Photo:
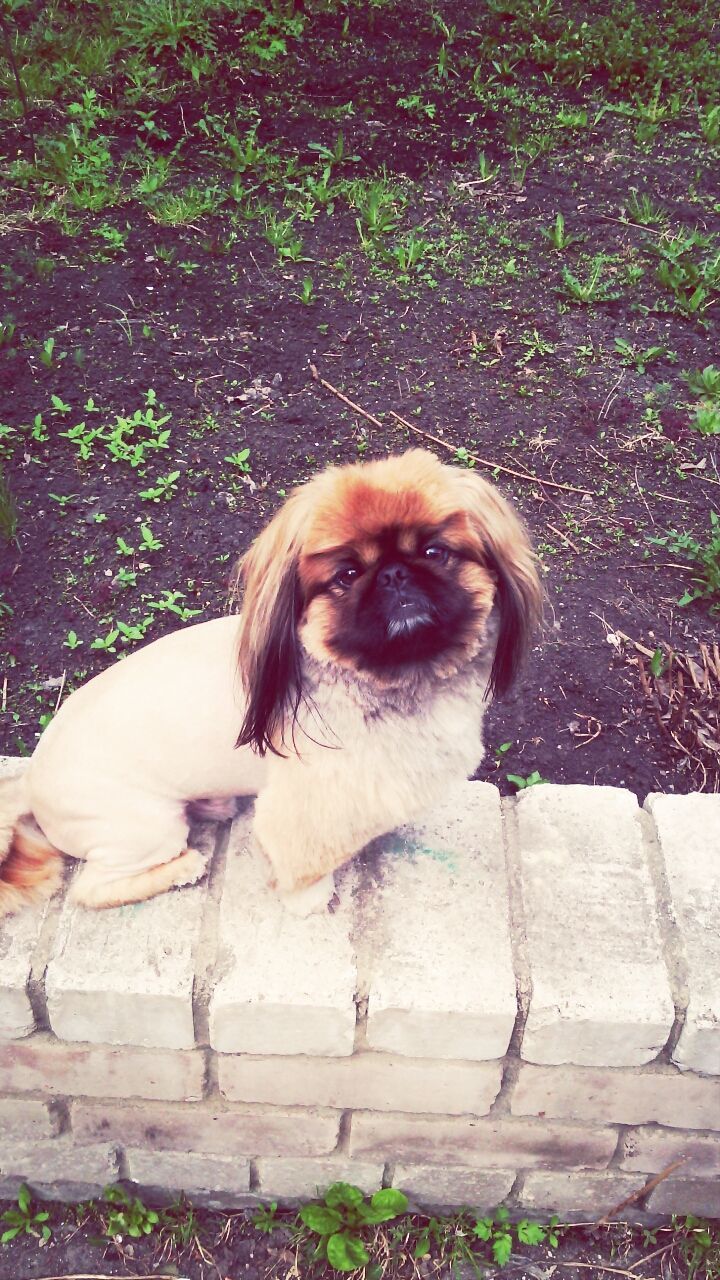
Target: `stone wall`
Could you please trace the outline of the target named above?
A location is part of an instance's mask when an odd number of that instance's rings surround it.
[[[332,913],[302,921],[287,913],[266,886],[263,859],[249,846],[250,812],[228,827],[199,829],[198,839],[216,847],[209,881],[136,906],[91,915],[60,900],[0,923],[0,1194],[12,1196],[23,1178],[41,1196],[84,1197],[119,1179],[164,1197],[181,1189],[200,1203],[231,1207],[259,1200],[308,1198],[334,1180],[401,1187],[419,1207],[508,1204],[519,1211],[599,1216],[679,1159],[683,1164],[649,1193],[640,1208],[657,1215],[682,1210],[720,1217],[720,796],[651,796],[641,810],[632,794],[613,788],[538,786],[506,801],[489,784],[467,783],[417,827],[395,833],[372,847],[338,876],[339,907]]]

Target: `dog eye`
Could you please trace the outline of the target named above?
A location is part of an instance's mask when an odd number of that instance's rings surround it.
[[[430,544],[424,548],[424,557],[437,564],[443,565],[447,563],[450,554],[448,548],[441,544]]]
[[[356,566],[348,565],[338,570],[332,579],[332,583],[344,589],[348,589],[352,584],[360,575],[360,570]]]

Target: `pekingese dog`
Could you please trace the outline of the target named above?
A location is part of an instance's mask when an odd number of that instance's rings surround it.
[[[204,855],[188,846],[188,805],[204,799],[211,816],[229,816],[235,796],[256,794],[254,833],[270,864],[274,884],[300,913],[322,908],[333,894],[332,872],[374,838],[414,818],[442,795],[451,781],[468,777],[482,758],[482,720],[489,698],[508,689],[540,617],[541,591],[535,559],[522,524],[496,489],[473,472],[444,466],[428,451],[414,450],[385,460],[330,468],[293,492],[240,562],[236,573],[242,613],[184,628],[152,643],[106,670],[70,696],[43,734],[24,774],[4,785],[0,830],[0,911],[53,891],[60,875],[59,850],[85,862],[69,889],[73,901],[95,908],[134,902],[203,876]]]

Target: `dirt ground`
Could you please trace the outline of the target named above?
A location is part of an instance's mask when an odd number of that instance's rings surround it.
[[[55,1206],[51,1208],[52,1237],[44,1246],[25,1234],[0,1249],[0,1280],[99,1280],[116,1276],[200,1280],[328,1280],[341,1274],[313,1258],[314,1243],[296,1233],[292,1212],[281,1213],[264,1231],[253,1224],[254,1211],[224,1215],[195,1209],[188,1238],[183,1243],[166,1228],[138,1240],[101,1238],[98,1218],[81,1208]],[[439,1220],[415,1216],[387,1226],[367,1239],[372,1264],[363,1272],[367,1280],[416,1280],[477,1279],[539,1280],[584,1275],[593,1280],[614,1274],[633,1280],[683,1280],[696,1274],[699,1280],[711,1280],[717,1250],[694,1249],[698,1226],[641,1226],[585,1224],[559,1227],[557,1244],[518,1245],[502,1268],[495,1266],[489,1249],[470,1236],[472,1257],[461,1247],[469,1232],[459,1223],[454,1231],[443,1233],[443,1246],[434,1243],[433,1232],[442,1227]],[[416,1258],[418,1240],[428,1228],[431,1236],[429,1252]],[[187,1206],[178,1214],[178,1221],[187,1222]]]
[[[281,179],[262,176],[210,213],[169,214],[117,193],[106,209],[77,212],[57,190],[51,216],[17,182],[4,187],[0,305],[17,329],[0,353],[3,474],[18,514],[15,539],[2,548],[2,751],[25,754],[67,692],[130,648],[184,622],[223,611],[230,566],[290,488],[328,463],[370,458],[421,443],[457,466],[473,455],[525,515],[542,560],[548,596],[545,630],[513,695],[492,708],[481,775],[512,791],[507,775],[630,787],[637,793],[718,788],[716,594],[678,604],[698,592],[697,560],[651,541],[673,529],[705,546],[718,499],[717,437],[691,427],[701,401],[683,376],[710,365],[718,350],[716,291],[698,314],[657,282],[658,242],[697,228],[711,248],[718,243],[717,151],[696,133],[687,99],[675,110],[623,109],[600,77],[577,89],[544,81],[535,66],[491,72],[473,93],[461,73],[429,77],[443,34],[423,10],[395,4],[353,16],[353,40],[343,38],[339,14],[317,14],[287,64],[240,77],[228,101],[237,118],[254,113],[256,144],[285,166]],[[155,162],[200,127],[208,100],[191,91],[157,109]],[[329,171],[340,193],[303,214],[293,163],[308,190],[328,165],[319,147],[336,154]],[[195,191],[217,180],[217,162],[199,138],[185,165]],[[563,271],[583,283],[601,254],[601,292],[590,305],[572,299]],[[134,457],[111,446],[118,415],[147,414],[148,391],[153,416],[125,429],[125,441],[148,443]],[[469,40],[478,5],[455,8],[450,56]],[[371,230],[367,183],[379,174],[389,229]],[[311,361],[321,376],[382,423],[375,426],[312,379]],[[3,126],[6,157],[28,150],[22,121]],[[111,143],[119,171],[133,139],[121,119]],[[560,213],[576,242],[558,250],[548,237]],[[412,111],[396,104],[420,83],[422,106]],[[36,120],[58,127],[58,107],[43,105]],[[291,206],[291,229],[272,230]],[[271,212],[257,215],[258,189]]]

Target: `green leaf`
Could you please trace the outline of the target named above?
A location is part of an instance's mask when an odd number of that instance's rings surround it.
[[[473,1234],[483,1241],[487,1241],[491,1238],[493,1227],[493,1219],[488,1217],[477,1221],[473,1229]]]
[[[312,1204],[304,1206],[300,1209],[300,1217],[304,1224],[312,1231],[321,1235],[331,1235],[339,1230],[342,1224],[342,1217],[335,1209]]]
[[[331,1266],[338,1270],[349,1271],[366,1265],[370,1260],[368,1252],[359,1237],[342,1232],[331,1235],[327,1242],[327,1257]]]
[[[24,1214],[28,1213],[31,1201],[31,1196],[27,1184],[23,1183],[19,1189],[17,1200],[20,1211]]]
[[[517,1232],[518,1240],[522,1243],[530,1245],[537,1245],[543,1242],[545,1238],[545,1229],[538,1223],[525,1220],[520,1220],[517,1224]]]
[[[662,673],[665,664],[662,649],[658,647],[654,651],[650,663],[650,670],[653,677],[659,677]]]
[[[336,1182],[329,1187],[325,1195],[325,1204],[330,1208],[346,1207],[354,1209],[363,1204],[363,1193],[357,1186],[343,1182]]]
[[[396,1216],[406,1211],[408,1207],[408,1198],[403,1192],[393,1188],[381,1189],[372,1195],[370,1203],[374,1209],[386,1211],[390,1216]]]
[[[430,1241],[428,1232],[424,1232],[417,1241],[413,1255],[416,1260],[426,1257],[430,1251]]]
[[[504,1232],[501,1234],[497,1234],[493,1241],[492,1249],[493,1257],[498,1266],[503,1266],[509,1261],[512,1250],[512,1236],[508,1233]]]
[[[7,1243],[16,1237],[20,1232],[22,1228],[20,1227],[12,1227],[5,1231],[0,1238],[0,1244],[4,1244]]]

